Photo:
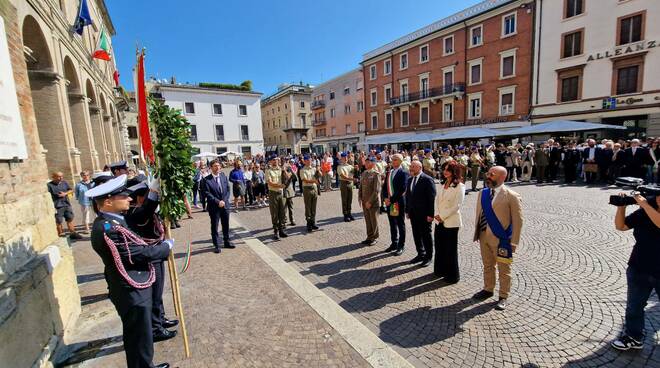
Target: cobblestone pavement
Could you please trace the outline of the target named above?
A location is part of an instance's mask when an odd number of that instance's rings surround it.
[[[179,268],[184,254],[184,244],[192,234],[193,254],[190,269],[179,277],[192,354],[192,359],[183,359],[183,343],[181,337],[155,344],[155,363],[168,362],[177,367],[367,367],[366,361],[311,308],[300,298],[252,251],[239,240],[235,241],[236,249],[224,249],[220,255],[213,253],[210,239],[208,214],[197,211],[194,220],[182,220],[183,227],[174,231]],[[107,298],[107,289],[100,260],[91,248],[89,240],[73,243],[79,285],[82,298],[83,312],[76,329],[67,342],[76,353],[63,366],[102,367],[126,367],[121,338],[121,324],[113,306]],[[167,280],[164,295],[165,307],[169,317],[174,318],[171,294]]]
[[[632,234],[614,230],[613,221],[615,209],[607,204],[608,196],[618,190],[593,187],[550,185],[521,185],[513,188],[522,195],[525,220],[522,239],[513,266],[513,283],[509,309],[503,312],[494,311],[495,298],[479,303],[470,299],[471,295],[482,287],[482,268],[478,245],[470,240],[474,224],[475,194],[467,195],[463,212],[465,225],[459,233],[461,282],[449,286],[432,276],[432,267],[409,266],[408,261],[416,254],[408,222],[406,252],[400,258],[381,253],[389,244],[389,229],[385,215],[379,216],[380,240],[375,246],[367,247],[357,244],[365,238],[365,226],[356,200],[352,206],[357,221],[346,224],[342,221],[339,191],[323,193],[319,200],[317,221],[321,227],[320,231],[305,236],[303,201],[295,198],[295,213],[298,224],[288,230],[293,236],[278,242],[270,241],[271,231],[267,208],[242,212],[234,217],[311,281],[417,367],[481,367],[488,366],[545,367],[660,366],[659,332],[660,326],[660,306],[657,295],[653,295],[647,307],[645,348],[641,351],[621,353],[610,348],[609,343],[621,331],[626,299],[625,266],[633,244]]]

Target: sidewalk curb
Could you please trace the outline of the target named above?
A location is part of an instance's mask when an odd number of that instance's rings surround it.
[[[373,367],[377,368],[392,367],[412,368],[414,366],[385,343],[371,331],[329,297],[320,290],[261,241],[253,237],[249,231],[236,220],[230,218],[230,226],[255,253],[292,288],[294,292],[319,314],[327,323]]]

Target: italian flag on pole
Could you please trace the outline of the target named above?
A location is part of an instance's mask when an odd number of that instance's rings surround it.
[[[93,54],[93,58],[95,58],[103,60],[110,61],[111,57],[110,56],[110,47],[109,38],[106,33],[105,29],[102,29],[97,47]]]

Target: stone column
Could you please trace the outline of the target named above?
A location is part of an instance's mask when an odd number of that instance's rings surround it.
[[[117,139],[116,134],[113,128],[112,120],[110,115],[104,113],[103,118],[103,127],[106,139],[106,143],[107,147],[108,155],[112,161],[117,161],[118,159],[117,155],[116,142]]]
[[[107,137],[103,128],[103,119],[100,108],[96,105],[90,105],[89,108],[90,118],[90,122],[92,126],[92,130],[94,147],[98,157],[99,163],[99,167],[112,162],[109,154]]]
[[[92,143],[92,138],[87,124],[88,116],[87,98],[83,94],[69,93],[69,107],[72,130],[77,150],[72,152],[73,155],[79,154],[82,169],[87,170],[95,170],[99,167],[96,158],[96,153],[93,149]]]
[[[59,85],[62,77],[55,72],[44,70],[28,70],[33,107],[36,119],[39,138],[45,157],[48,172],[62,171],[68,181],[75,176],[75,167],[72,158],[68,153],[70,142],[66,125],[67,121],[59,103],[60,91]]]

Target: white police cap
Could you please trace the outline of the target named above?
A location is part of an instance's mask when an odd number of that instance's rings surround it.
[[[99,185],[92,188],[85,192],[85,196],[93,199],[98,198],[105,197],[109,197],[119,195],[129,195],[130,193],[126,186],[127,177],[125,174],[119,176]]]
[[[111,172],[107,171],[101,171],[93,174],[91,178],[93,179],[97,179],[101,177],[104,177],[109,176],[107,177],[112,177],[113,175]]]
[[[122,168],[127,169],[127,161],[125,160],[119,160],[121,161],[114,162],[108,165],[111,170],[114,169],[120,169]]]

